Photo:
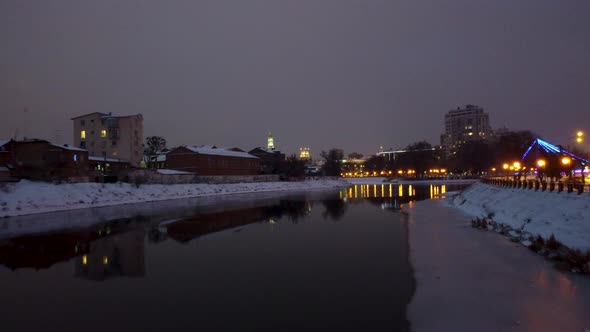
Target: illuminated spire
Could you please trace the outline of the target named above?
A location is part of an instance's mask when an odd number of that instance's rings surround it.
[[[274,140],[272,133],[269,131],[267,142],[267,149],[269,150],[273,150],[275,149]]]

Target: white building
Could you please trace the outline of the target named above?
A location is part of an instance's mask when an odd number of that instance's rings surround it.
[[[141,114],[125,116],[116,116],[109,113],[108,114],[96,112],[72,118],[73,124],[73,130],[74,146],[88,150],[90,157],[108,158],[122,160],[129,162],[133,167],[138,167],[143,157],[143,118]]]
[[[441,136],[441,145],[446,148],[449,152],[455,150],[468,141],[483,140],[487,139],[491,133],[491,128],[489,124],[489,116],[481,107],[474,105],[467,105],[463,108],[458,107],[456,110],[451,110],[445,114],[445,132]]]

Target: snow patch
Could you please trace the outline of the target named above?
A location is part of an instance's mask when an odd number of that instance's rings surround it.
[[[480,183],[476,183],[450,199],[449,204],[472,216],[483,218],[490,216],[498,223],[509,225],[514,229],[520,229],[529,233],[548,238],[553,234],[561,242],[571,248],[576,248],[584,250],[590,249],[590,215],[587,207],[590,202],[590,197],[587,193],[582,195],[552,192],[538,192],[526,190],[502,188]]]

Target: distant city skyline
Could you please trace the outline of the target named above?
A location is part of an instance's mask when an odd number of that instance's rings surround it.
[[[386,149],[403,147],[421,139],[437,145],[444,130],[444,116],[449,110],[469,104],[479,105],[489,114],[491,128],[528,129],[560,145],[574,144],[576,129],[590,131],[590,26],[588,1],[525,0],[521,1],[459,0],[448,2],[326,0],[322,1],[177,1],[164,3],[156,0],[87,2],[6,0],[0,3],[0,111],[0,139],[10,138],[15,134],[72,144],[72,117],[95,112],[129,115],[141,113],[144,118],[144,136],[163,136],[170,146],[209,144],[240,147],[245,150],[266,146],[268,132],[273,132],[275,148],[287,154],[298,153],[301,146],[309,147],[313,158],[333,147],[344,149],[345,153],[375,154],[381,145]]]

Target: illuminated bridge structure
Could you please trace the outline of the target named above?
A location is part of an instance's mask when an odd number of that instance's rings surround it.
[[[525,161],[535,160],[540,158],[557,157],[570,157],[572,160],[577,161],[582,165],[587,165],[589,162],[589,160],[574,154],[568,151],[562,147],[554,145],[537,137],[525,152],[520,160]]]

